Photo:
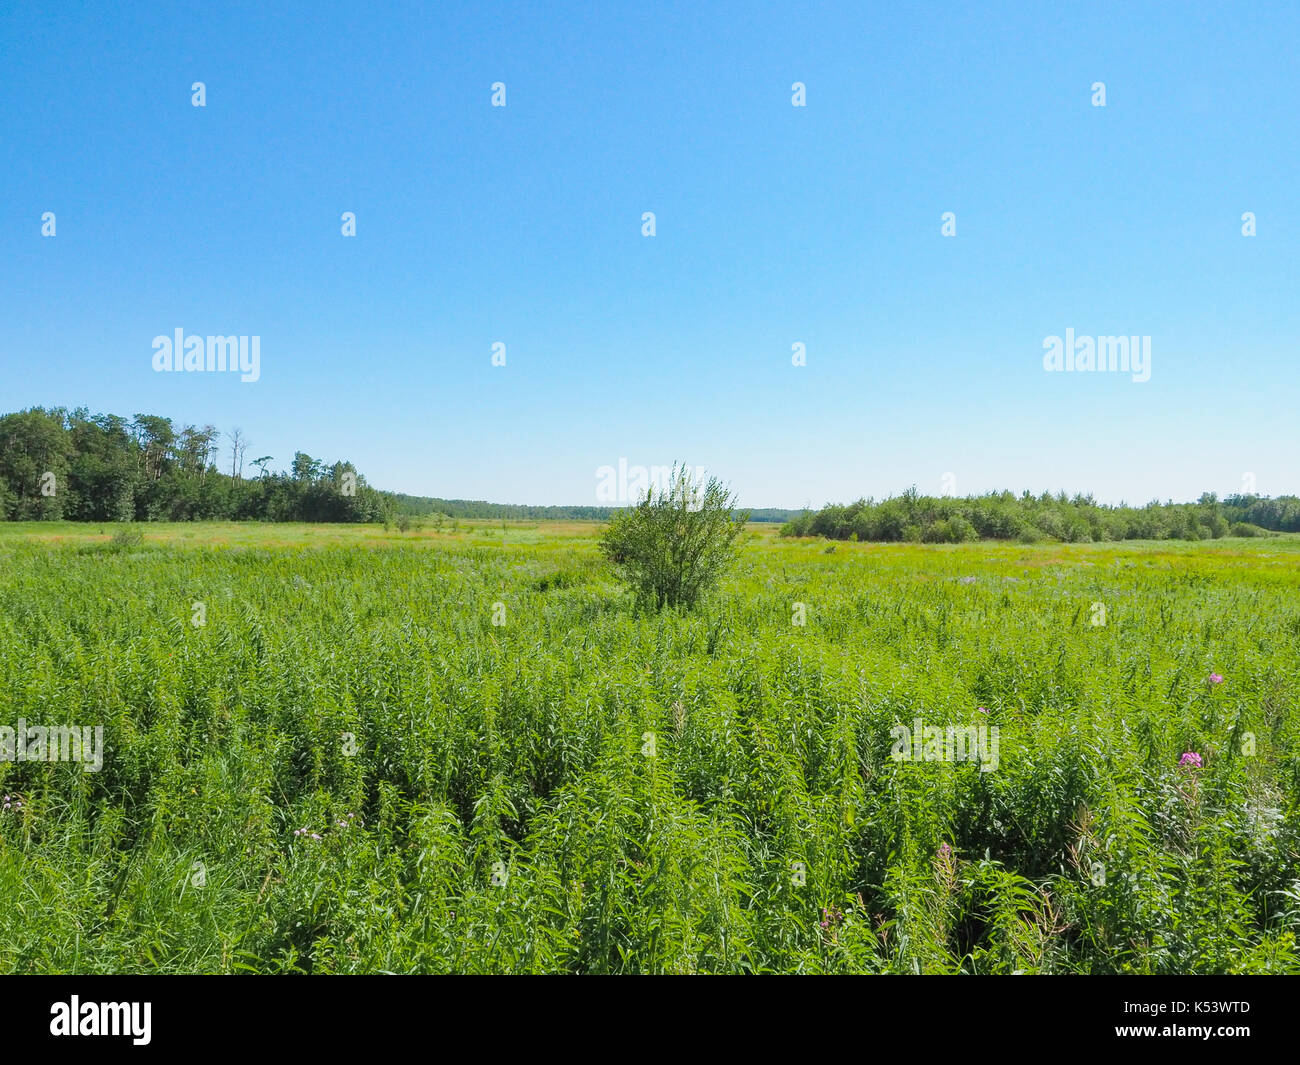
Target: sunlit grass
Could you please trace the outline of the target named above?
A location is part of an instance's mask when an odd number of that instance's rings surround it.
[[[229,524],[145,526],[141,544],[114,545],[113,526],[0,525],[0,724],[104,724],[108,759],[98,775],[71,765],[0,762],[0,793],[22,796],[22,809],[0,810],[0,971],[1120,972],[1297,972],[1300,718],[1300,537],[1194,543],[887,545],[780,540],[756,525],[721,593],[695,614],[638,615],[597,552],[598,524],[464,521],[433,528]],[[890,727],[920,717],[935,725],[988,723],[1001,731],[1000,765],[892,761]],[[1202,755],[1203,770],[1178,768],[1184,751]]]

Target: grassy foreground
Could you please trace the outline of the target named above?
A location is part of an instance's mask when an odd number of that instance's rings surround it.
[[[780,540],[758,528],[720,594],[694,615],[638,616],[596,552],[595,525],[464,523],[403,534],[373,526],[151,525],[142,544],[113,544],[110,526],[0,525],[0,725],[104,725],[104,767],[0,760],[0,972],[1111,972],[1300,972],[1300,538],[1172,544],[889,546]],[[896,759],[893,726],[997,728],[997,761]]]

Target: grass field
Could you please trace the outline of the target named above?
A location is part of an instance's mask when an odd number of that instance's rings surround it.
[[[461,522],[453,529],[234,524],[149,526],[140,544],[113,542],[112,526],[0,525],[0,724],[104,726],[104,766],[0,760],[0,972],[1188,972],[1300,972],[1300,537],[1170,544],[920,546],[786,541],[755,527],[722,591],[695,614],[638,615],[596,549],[597,525]],[[984,760],[895,759],[897,725],[985,729]]]

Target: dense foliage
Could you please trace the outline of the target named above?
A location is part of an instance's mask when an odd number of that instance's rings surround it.
[[[370,487],[349,462],[326,465],[302,452],[295,453],[290,471],[270,473],[271,455],[251,460],[261,476],[243,477],[243,451],[230,455],[231,474],[219,472],[217,460],[220,435],[213,426],[176,428],[170,419],[140,413],[130,422],[116,415],[90,415],[84,408],[72,411],[35,409],[0,416],[0,520],[177,521],[204,519],[341,522],[381,521],[392,508],[385,495]]]
[[[1196,504],[1153,503],[1140,507],[1098,505],[1092,497],[1004,492],[964,498],[919,496],[914,488],[900,496],[878,502],[868,499],[845,505],[831,505],[788,522],[782,528],[783,535],[877,542],[963,542],[983,539],[1082,542],[1179,539],[1193,540],[1260,535],[1267,531],[1300,531],[1300,498],[1289,496],[1270,499],[1252,495],[1232,495],[1221,501],[1213,493],[1205,493]]]
[[[0,972],[552,972],[1233,973],[1300,971],[1300,538],[1157,545],[850,545],[771,539],[747,541],[734,571],[696,613],[640,613],[612,580],[595,540],[496,525],[414,537],[367,526],[151,526],[136,544],[67,524],[0,527],[0,722],[104,724],[106,757],[98,774],[68,764],[0,763]],[[996,772],[970,762],[892,761],[890,729],[919,717],[935,725],[986,723],[1002,733]]]
[[[601,536],[601,550],[635,591],[641,605],[655,609],[667,607],[693,607],[715,586],[734,559],[736,541],[743,531],[748,516],[736,513],[736,499],[716,477],[698,484],[688,467],[674,467],[666,487],[657,491],[653,486],[637,505],[615,515]]]

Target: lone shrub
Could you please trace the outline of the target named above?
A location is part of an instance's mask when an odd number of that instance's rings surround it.
[[[143,533],[135,524],[124,524],[112,533],[109,547],[114,550],[123,551],[138,547],[143,541]]]
[[[718,581],[735,556],[735,544],[749,516],[735,513],[736,498],[714,477],[703,485],[695,483],[688,467],[673,467],[667,490],[656,491],[653,485],[638,505],[615,515],[601,538],[601,550],[635,591],[640,604],[653,608],[694,606]]]

